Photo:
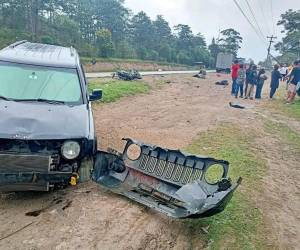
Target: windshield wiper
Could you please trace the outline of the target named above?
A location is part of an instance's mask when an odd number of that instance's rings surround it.
[[[13,101],[13,99],[5,97],[5,96],[0,95],[0,99],[2,100],[9,101]]]
[[[52,104],[65,104],[65,102],[64,101],[52,100],[38,98],[36,99],[18,99],[14,101],[21,102],[42,102]]]

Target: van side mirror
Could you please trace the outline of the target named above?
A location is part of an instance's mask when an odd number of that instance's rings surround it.
[[[103,93],[101,89],[95,89],[91,92],[93,93],[89,95],[89,101],[93,102],[94,101],[101,100],[103,95]]]

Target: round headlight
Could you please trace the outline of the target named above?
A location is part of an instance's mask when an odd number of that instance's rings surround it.
[[[218,183],[222,178],[224,173],[224,169],[222,165],[220,164],[214,164],[210,166],[209,166],[205,173],[205,179],[208,184],[214,185]]]
[[[66,159],[68,160],[72,160],[78,157],[80,153],[80,146],[78,142],[74,141],[66,141],[63,145],[61,149],[62,156]]]
[[[127,149],[127,153],[126,151],[127,156],[131,161],[135,161],[139,159],[141,155],[142,151],[140,146],[136,144],[131,144]]]

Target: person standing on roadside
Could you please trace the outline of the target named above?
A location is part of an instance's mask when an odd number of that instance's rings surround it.
[[[300,82],[300,60],[299,60],[294,63],[294,67],[291,73],[290,74],[288,89],[287,104],[289,104],[293,102],[295,98],[297,90],[297,84],[299,88]]]
[[[281,81],[285,81],[285,77],[286,79],[288,69],[285,64],[282,64],[279,70],[280,73],[282,77],[281,76]]]
[[[245,87],[244,91],[245,95],[246,96],[248,88],[249,83],[249,79],[251,78],[249,78],[251,70],[252,70],[253,64],[249,64],[248,68],[246,70],[246,76]]]
[[[279,65],[277,64],[275,65],[274,66],[274,70],[272,72],[271,76],[270,93],[270,99],[273,99],[274,93],[275,95],[277,88],[278,90],[279,85],[279,81],[281,78],[282,77],[278,69],[279,69]]]
[[[247,91],[245,98],[246,99],[251,98],[249,99],[253,100],[253,97],[255,86],[257,83],[257,66],[255,65],[253,65],[252,68],[249,73],[249,81]]]
[[[258,76],[256,91],[255,98],[257,99],[261,99],[261,95],[263,87],[265,80],[269,79],[268,78],[266,75],[265,68],[264,70],[263,68],[259,71]]]
[[[292,72],[294,65],[292,64],[290,64],[287,68],[286,83],[286,90],[288,90],[289,81],[291,72]]]
[[[294,67],[294,64],[290,64],[290,66],[289,67],[287,67],[287,75],[290,75],[290,73],[291,73]],[[295,62],[294,62],[295,63]],[[288,77],[288,76],[287,77]]]
[[[237,83],[235,95],[235,98],[238,98],[239,91],[240,93],[240,98],[243,98],[243,92],[244,84],[246,77],[246,72],[244,68],[244,65],[242,64],[240,64],[240,67],[238,71]]]
[[[240,67],[239,62],[238,60],[235,60],[233,65],[232,66],[231,70],[232,82],[232,87],[231,94],[234,95],[235,95],[237,86],[237,83],[238,71]]]

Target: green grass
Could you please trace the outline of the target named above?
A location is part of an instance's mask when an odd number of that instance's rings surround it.
[[[287,90],[286,92],[285,86],[281,86],[278,90],[277,95],[277,99],[272,101],[265,105],[270,108],[274,111],[283,115],[294,118],[299,119],[300,119],[300,101],[299,97],[296,97],[296,99],[294,103],[288,105],[284,103],[287,101],[285,101]]]
[[[284,142],[288,144],[290,148],[294,149],[300,152],[300,135],[298,134],[286,125],[282,123],[278,122],[275,122],[268,120],[264,122],[265,131],[267,132],[274,135],[278,135]]]
[[[253,138],[251,137],[249,132],[246,134],[234,125],[229,124],[220,128],[203,134],[190,145],[185,151],[195,154],[203,154],[230,161],[230,170],[229,175],[235,182],[239,176],[243,177],[243,181],[241,185],[235,193],[231,201],[223,212],[215,216],[208,218],[196,220],[192,220],[187,222],[190,232],[197,232],[204,237],[208,244],[208,249],[262,249],[266,246],[264,237],[266,234],[262,220],[262,214],[256,207],[253,198],[254,192],[259,192],[260,188],[260,181],[265,173],[266,163],[252,149]],[[208,228],[208,233],[204,234],[201,228]]]
[[[141,81],[130,81],[108,80],[104,80],[99,79],[95,80],[91,80],[89,83],[89,88],[90,92],[94,89],[102,89],[103,93],[103,97],[101,101],[98,102],[107,103],[114,102],[125,96],[132,96],[137,94],[148,93],[150,89],[149,85]]]

